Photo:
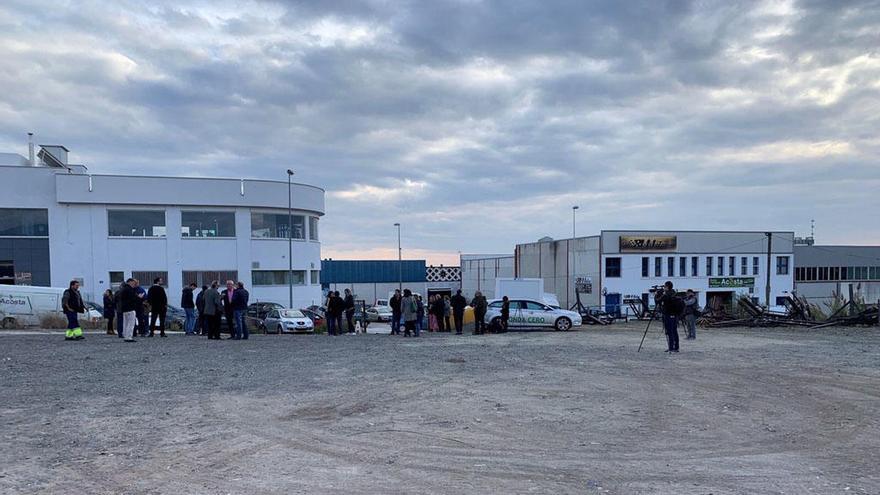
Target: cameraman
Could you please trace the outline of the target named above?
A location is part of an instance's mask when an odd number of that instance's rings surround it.
[[[655,291],[655,302],[661,311],[663,318],[663,322],[667,338],[668,348],[666,352],[675,353],[679,353],[678,317],[682,313],[684,305],[682,299],[678,297],[671,281],[666,281],[663,288]]]

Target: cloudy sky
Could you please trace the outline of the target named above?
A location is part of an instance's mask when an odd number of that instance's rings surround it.
[[[37,132],[37,141],[65,144],[94,173],[151,173],[286,179],[284,169],[295,168],[299,180],[326,188],[327,214],[322,221],[323,256],[351,258],[396,257],[395,221],[402,222],[405,256],[450,263],[461,253],[511,253],[515,243],[571,235],[571,205],[579,205],[577,228],[579,235],[614,228],[663,229],[785,229],[807,234],[813,217],[820,243],[880,244],[880,8],[877,1],[812,0],[768,2],[693,1],[361,1],[79,1],[3,0],[0,11],[0,151],[26,153],[26,131]]]

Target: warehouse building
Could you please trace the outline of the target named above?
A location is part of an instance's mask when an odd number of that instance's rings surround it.
[[[425,260],[336,260],[328,259],[321,262],[324,291],[339,291],[341,295],[345,289],[350,289],[356,299],[363,300],[369,305],[376,304],[377,300],[388,299],[393,292],[400,287],[408,289],[424,297],[436,294],[451,295],[461,287],[461,267],[426,265]]]
[[[479,290],[488,299],[495,299],[495,280],[499,278],[511,278],[515,276],[515,257],[509,254],[505,255],[501,254],[488,255],[472,254],[464,254],[460,256],[461,276],[461,288],[464,294],[471,297]]]
[[[877,303],[880,299],[880,246],[836,246],[796,245],[794,249],[796,262],[795,269],[795,283],[798,296],[806,297],[809,302],[817,305],[826,313],[835,298],[845,301],[853,300],[868,303]]]
[[[0,153],[0,172],[5,190],[0,200],[0,283],[64,287],[74,278],[81,281],[85,298],[100,302],[102,292],[132,276],[148,286],[156,276],[165,279],[171,303],[177,304],[184,283],[206,284],[215,279],[243,281],[254,299],[288,303],[288,235],[293,239],[293,261],[294,305],[305,306],[321,301],[319,219],[324,213],[324,191],[316,186],[292,184],[292,225],[288,220],[288,182],[240,179],[92,175],[85,166],[68,163],[68,150],[63,146],[41,145],[36,155],[32,144],[29,158],[13,153]]]

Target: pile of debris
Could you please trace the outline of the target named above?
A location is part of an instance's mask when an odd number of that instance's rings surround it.
[[[878,307],[869,305],[865,310],[855,311],[856,305],[849,302],[839,309],[824,321],[817,321],[809,303],[804,298],[788,295],[783,302],[785,312],[774,311],[757,304],[749,296],[740,296],[737,302],[739,308],[743,315],[739,317],[733,317],[723,310],[711,309],[703,313],[698,321],[703,327],[718,328],[739,326],[758,327],[797,326],[812,328],[823,328],[838,325],[878,325]],[[843,313],[847,307],[851,308],[848,314]]]

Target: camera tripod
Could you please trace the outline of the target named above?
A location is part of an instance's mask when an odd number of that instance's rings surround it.
[[[652,322],[656,318],[657,306],[656,304],[654,309],[648,310],[649,319],[639,346],[637,352],[640,352]]]

